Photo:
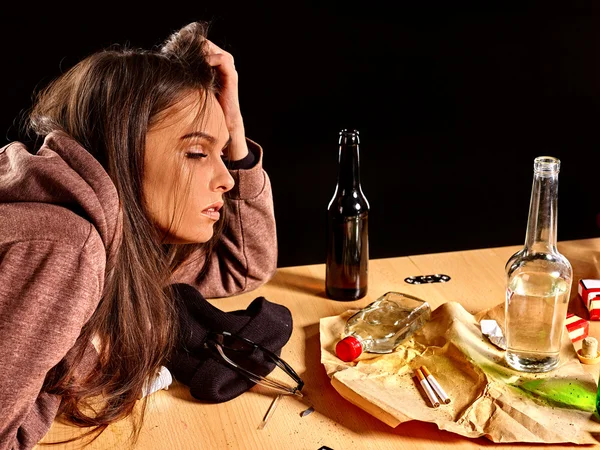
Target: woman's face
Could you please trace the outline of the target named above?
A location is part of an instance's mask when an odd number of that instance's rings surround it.
[[[233,187],[234,181],[223,161],[222,156],[229,142],[229,136],[222,109],[214,95],[209,93],[206,103],[202,121],[197,120],[201,104],[199,94],[194,93],[187,96],[175,105],[166,110],[156,125],[149,129],[146,137],[145,168],[143,183],[143,190],[146,207],[151,219],[165,236],[165,243],[205,243],[213,236],[213,228],[220,216],[220,211],[223,205],[223,194]]]

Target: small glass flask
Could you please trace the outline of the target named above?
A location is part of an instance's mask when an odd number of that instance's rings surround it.
[[[509,366],[519,371],[528,372],[547,372],[557,367],[560,360],[560,350],[570,296],[572,277],[572,265],[557,249],[557,212],[558,176],[560,168],[560,160],[550,156],[541,156],[534,159],[534,171],[525,246],[508,259],[506,266],[505,333],[507,347],[505,358]]]
[[[388,292],[348,318],[343,333],[343,338],[336,345],[336,353],[339,358],[347,362],[354,360],[364,352],[375,353],[390,353],[399,345],[410,337],[430,320],[431,310],[428,302],[410,295],[396,292]]]

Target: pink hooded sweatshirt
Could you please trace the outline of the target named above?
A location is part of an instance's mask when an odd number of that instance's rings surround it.
[[[74,346],[83,326],[95,311],[103,291],[107,261],[116,256],[122,233],[119,200],[115,186],[102,166],[74,140],[62,133],[53,133],[47,136],[41,149],[34,155],[19,141],[0,148],[0,450],[33,448],[48,431],[58,411],[61,398],[41,391],[45,376]],[[225,297],[254,289],[270,279],[277,266],[277,241],[270,180],[262,166],[262,148],[248,139],[248,145],[258,163],[246,170],[231,170],[236,185],[228,194],[233,214],[206,274],[200,281],[196,279],[204,260],[196,258],[173,274],[173,280],[193,284],[207,298]]]

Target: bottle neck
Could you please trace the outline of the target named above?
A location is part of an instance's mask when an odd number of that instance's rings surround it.
[[[557,208],[558,186],[558,171],[554,172],[541,172],[535,171],[534,176],[531,196],[527,230],[525,245],[525,250],[529,252],[552,252],[556,251],[557,239]]]
[[[338,191],[342,193],[345,191],[352,191],[360,189],[360,176],[359,153],[358,143],[340,143],[339,152],[338,177]]]

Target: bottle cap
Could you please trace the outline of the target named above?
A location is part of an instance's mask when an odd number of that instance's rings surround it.
[[[362,346],[358,339],[352,336],[348,336],[338,342],[336,346],[336,353],[339,358],[344,361],[347,362],[351,361],[357,358],[362,352]]]

